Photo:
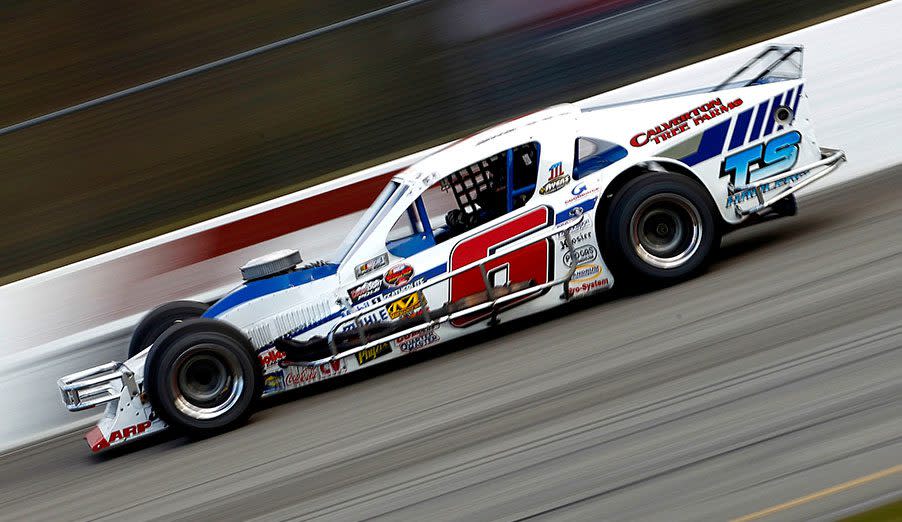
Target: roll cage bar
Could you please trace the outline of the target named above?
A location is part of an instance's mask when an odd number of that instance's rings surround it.
[[[480,170],[476,172],[468,170],[472,165],[463,168],[451,173],[440,180],[442,190],[451,190],[461,212],[468,213],[476,211],[477,199],[481,193],[498,189],[499,176],[479,165],[484,160],[476,163]],[[503,161],[506,171],[503,180],[505,184],[505,214],[516,209],[516,198],[534,193],[537,186],[537,176],[532,176],[530,181],[517,188],[515,157],[518,149],[534,145],[535,158],[534,162],[538,163],[541,145],[537,142],[531,142],[526,144],[510,148],[503,152],[491,157],[493,159],[504,154]],[[422,240],[429,245],[436,245],[436,233],[428,214],[422,194],[421,193],[405,211],[413,232],[422,235]]]

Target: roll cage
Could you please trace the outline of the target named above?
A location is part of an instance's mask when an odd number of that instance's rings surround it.
[[[407,220],[405,224],[411,233],[405,237],[387,240],[386,245],[389,252],[400,257],[408,257],[525,205],[536,191],[537,184],[540,144],[534,141],[508,149],[455,171],[439,180],[438,187],[441,191],[452,195],[457,206],[444,216],[444,224],[433,226],[433,220],[429,215],[424,197],[425,192],[435,187],[429,187],[414,200],[400,219]]]

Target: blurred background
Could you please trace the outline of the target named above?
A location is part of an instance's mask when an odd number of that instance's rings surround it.
[[[495,121],[542,106],[583,97],[879,2],[855,0],[564,0],[459,0],[302,2],[281,0],[122,3],[102,0],[64,0],[49,3],[22,0],[5,3],[0,16],[0,128],[0,170],[4,177],[0,206],[0,284],[38,273],[449,140]],[[305,35],[294,43],[23,129],[16,124],[296,35]]]

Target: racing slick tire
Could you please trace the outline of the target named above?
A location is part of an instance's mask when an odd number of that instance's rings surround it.
[[[144,367],[144,386],[154,411],[170,426],[189,435],[201,437],[229,430],[245,422],[253,411],[262,393],[263,383],[262,368],[253,347],[243,333],[231,325],[215,319],[195,318],[173,325],[163,333],[150,349]]]
[[[661,286],[685,280],[704,271],[720,242],[721,232],[713,202],[704,188],[686,176],[672,173],[647,173],[638,176],[625,184],[612,200],[600,235],[603,239],[603,251],[615,277],[622,277],[637,286]]]
[[[187,319],[199,317],[210,307],[206,304],[194,301],[173,301],[156,307],[143,317],[133,333],[128,349],[128,358],[130,359],[154,343],[163,332],[173,325]]]

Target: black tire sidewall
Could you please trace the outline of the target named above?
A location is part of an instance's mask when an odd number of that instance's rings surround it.
[[[190,319],[172,326],[163,333],[152,347],[146,359],[144,373],[144,386],[155,412],[170,426],[190,435],[203,436],[229,430],[245,422],[254,410],[257,402],[262,393],[263,376],[256,352],[243,334],[231,325],[214,319]],[[227,349],[237,357],[245,380],[245,385],[238,400],[232,408],[215,419],[201,420],[185,415],[174,406],[174,400],[169,383],[174,364],[180,355],[194,345],[210,343]]]
[[[155,342],[161,334],[178,321],[199,317],[210,307],[206,304],[194,301],[175,301],[158,306],[142,318],[132,335],[128,349],[128,359],[133,357]]]
[[[647,173],[636,177],[625,185],[614,198],[608,212],[605,225],[603,250],[615,276],[625,277],[635,284],[661,285],[682,281],[700,273],[707,267],[714,251],[720,243],[721,226],[711,199],[706,190],[695,181],[683,175],[668,173]],[[633,215],[642,203],[652,196],[664,193],[671,193],[684,197],[699,213],[702,236],[697,252],[684,265],[670,269],[664,269],[650,265],[641,259],[631,243],[630,222]]]

